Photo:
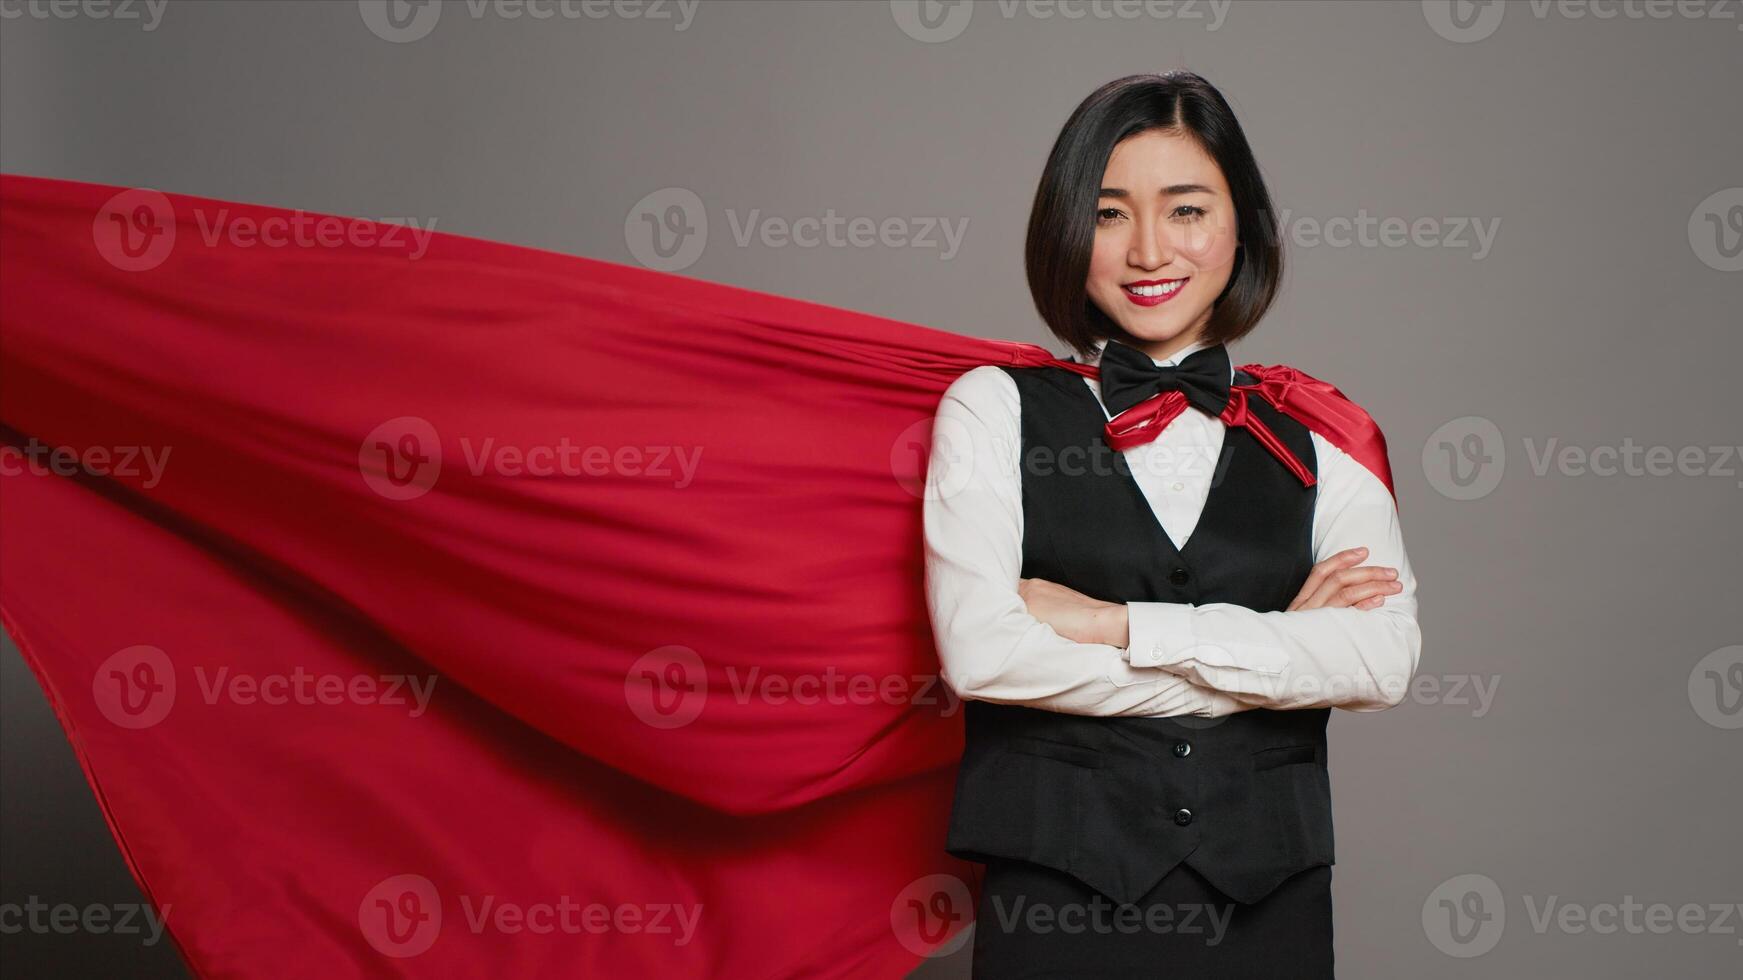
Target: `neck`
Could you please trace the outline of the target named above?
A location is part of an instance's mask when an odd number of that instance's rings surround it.
[[[1149,341],[1136,338],[1122,332],[1117,338],[1124,344],[1142,351],[1151,358],[1157,360],[1165,360],[1194,345],[1203,343],[1203,327],[1198,327],[1165,340]]]

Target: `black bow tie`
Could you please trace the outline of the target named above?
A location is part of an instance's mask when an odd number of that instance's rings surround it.
[[[1198,350],[1188,356],[1177,366],[1159,366],[1144,352],[1110,339],[1103,348],[1099,365],[1102,400],[1110,415],[1116,415],[1162,392],[1180,390],[1189,404],[1213,417],[1219,417],[1229,401],[1231,366],[1226,347],[1220,344]]]

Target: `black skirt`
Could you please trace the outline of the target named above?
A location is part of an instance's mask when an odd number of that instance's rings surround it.
[[[1177,866],[1135,905],[1120,905],[1068,874],[1026,861],[1000,859],[987,864],[974,932],[973,969],[974,980],[1025,980],[1029,978],[1154,978],[1160,980],[1328,980],[1334,976],[1330,866],[1317,866],[1292,875],[1256,904],[1235,903],[1187,865]]]

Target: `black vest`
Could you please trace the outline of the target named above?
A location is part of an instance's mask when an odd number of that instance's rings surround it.
[[[969,700],[963,704],[967,737],[945,849],[964,859],[1017,858],[1066,872],[1118,902],[1135,902],[1183,861],[1236,901],[1256,902],[1292,873],[1335,860],[1325,734],[1330,709],[1242,711],[1222,718],[1121,718],[1072,715],[1023,706]],[[1080,376],[1061,368],[1005,368],[1020,392],[1024,529],[1022,576],[1048,579],[1104,601],[1228,602],[1260,611],[1282,610],[1294,598],[1312,567],[1312,525],[1316,496],[1243,428],[1229,427],[1203,514],[1183,551],[1175,548],[1132,477],[1127,460],[1103,441],[1104,411]],[[1317,467],[1312,438],[1306,427],[1253,397],[1248,405],[1306,465]],[[1237,372],[1237,384],[1254,380]]]

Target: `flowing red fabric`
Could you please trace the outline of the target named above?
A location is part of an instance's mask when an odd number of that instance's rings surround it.
[[[1056,363],[1036,345],[984,340],[663,273],[443,234],[421,244],[387,226],[148,191],[0,176],[0,615],[49,697],[128,864],[195,974],[206,977],[462,976],[898,976],[972,918],[971,868],[941,850],[961,737],[959,705],[940,684],[923,595],[920,506],[932,413],[945,386],[973,366]],[[1306,376],[1270,368],[1261,394],[1384,470],[1384,447],[1366,414]],[[299,226],[317,238],[285,244],[235,232]]]

